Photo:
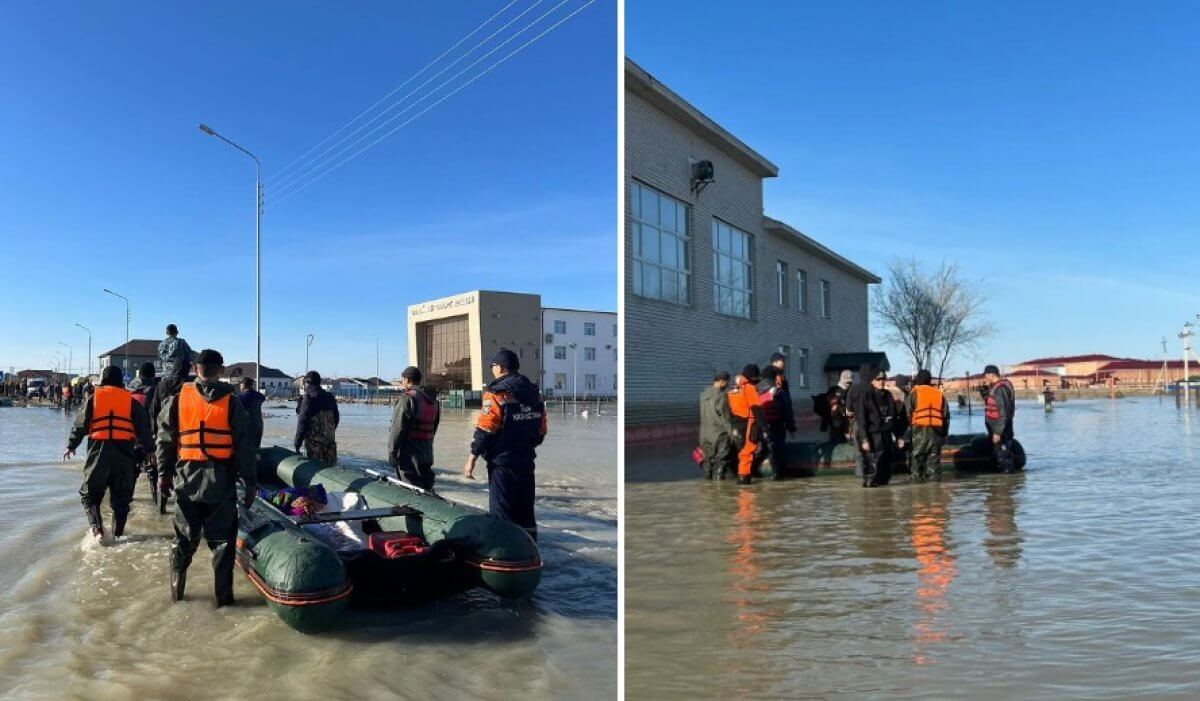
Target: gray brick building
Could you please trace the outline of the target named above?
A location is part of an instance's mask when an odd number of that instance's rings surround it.
[[[808,412],[811,394],[825,391],[834,375],[830,355],[869,351],[868,285],[880,282],[879,278],[787,224],[763,215],[763,178],[778,176],[777,167],[627,59],[625,66],[625,270],[626,426],[695,422],[697,396],[717,369],[735,372],[748,362],[763,363],[778,350],[789,356],[788,371],[798,411]]]

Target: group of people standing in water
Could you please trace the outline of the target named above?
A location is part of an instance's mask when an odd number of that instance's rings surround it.
[[[857,449],[857,470],[865,488],[887,486],[895,469],[906,462],[912,482],[942,480],[941,454],[951,427],[949,407],[943,391],[934,385],[930,371],[921,368],[914,378],[896,377],[896,393],[887,387],[888,376],[884,369],[864,364],[859,370],[857,382],[851,370],[842,371],[836,384],[823,394],[813,396],[813,411],[821,418],[820,431],[826,433],[830,444],[853,443]],[[764,370],[750,363],[732,381],[728,373],[720,370],[700,398],[700,441],[693,457],[702,467],[704,479],[724,479],[727,474],[736,474],[738,484],[749,484],[765,461],[770,461],[772,475],[779,476],[786,464],[786,436],[796,434],[794,407],[786,376],[786,358],[777,352]],[[1014,390],[995,365],[985,367],[985,424],[999,471],[1006,473],[1015,471],[1013,449]]]

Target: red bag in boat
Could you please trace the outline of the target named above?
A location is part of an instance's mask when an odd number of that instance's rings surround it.
[[[700,447],[696,447],[692,453],[692,458],[694,462],[698,465],[702,465],[704,458],[704,453]]]
[[[368,540],[368,548],[382,557],[391,559],[408,555],[422,553],[429,550],[420,537],[410,535],[402,530],[392,532],[378,532],[370,534]]]

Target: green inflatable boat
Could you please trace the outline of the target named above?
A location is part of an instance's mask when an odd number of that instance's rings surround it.
[[[851,443],[836,443],[828,442],[788,442],[781,460],[766,460],[760,468],[760,477],[792,477],[831,474],[854,474],[859,450]],[[985,434],[951,434],[941,450],[944,469],[962,472],[984,472],[997,470],[992,445]],[[1020,442],[1013,440],[1014,463],[1017,469],[1023,469],[1026,462],[1026,455]],[[903,472],[904,468],[893,467],[893,474]]]
[[[388,606],[409,604],[481,587],[504,597],[519,597],[534,591],[540,580],[542,564],[536,542],[517,525],[402,482],[382,472],[322,465],[282,447],[260,449],[258,465],[260,488],[272,491],[288,487],[321,488],[329,495],[330,507],[309,515],[289,515],[261,497],[241,517],[237,545],[237,563],[279,617],[295,629],[308,633],[329,629],[349,605]],[[341,508],[352,501],[355,508]]]

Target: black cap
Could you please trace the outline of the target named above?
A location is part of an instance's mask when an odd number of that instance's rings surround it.
[[[917,385],[930,385],[932,380],[931,372],[926,369],[920,369],[916,375],[915,381]]]
[[[715,373],[712,381],[728,381],[730,378],[729,373],[723,370]]]
[[[779,370],[772,365],[769,365],[762,369],[762,379],[767,380],[774,381],[779,374]]]
[[[306,383],[318,386],[321,384],[321,377],[318,371],[312,370],[304,374],[304,380]]]
[[[743,367],[741,375],[749,381],[757,382],[760,378],[760,370],[757,364],[748,364]]]
[[[155,377],[156,373],[153,363],[149,362],[143,362],[139,368],[138,372],[138,376],[147,379]]]
[[[520,363],[517,354],[510,350],[502,348],[494,354],[491,360],[491,365],[497,365],[505,370],[514,371],[520,369]]]
[[[782,360],[786,361],[786,356],[779,352],[774,352],[770,357],[770,362],[774,362],[777,361]]]
[[[103,369],[101,375],[101,384],[105,386],[113,386],[122,387],[124,386],[122,370],[119,367],[110,365]]]
[[[196,364],[212,366],[213,365],[224,365],[223,357],[218,351],[211,349],[204,349],[197,354],[193,362]]]
[[[419,383],[422,378],[422,373],[419,368],[412,366],[408,366],[402,371],[401,376],[414,382]]]
[[[985,375],[990,374],[1000,375],[999,369],[996,365],[990,364],[985,367],[983,371]]]
[[[178,332],[177,328],[175,324],[168,324],[166,327],[166,333],[169,335],[176,335]]]

